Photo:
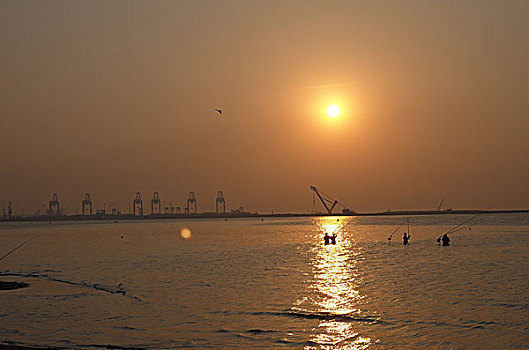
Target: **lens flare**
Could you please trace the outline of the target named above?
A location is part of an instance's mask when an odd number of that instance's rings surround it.
[[[192,235],[192,234],[191,230],[187,228],[182,228],[180,232],[181,237],[184,239],[190,239]]]

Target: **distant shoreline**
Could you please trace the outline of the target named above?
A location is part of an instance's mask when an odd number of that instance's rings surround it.
[[[48,347],[39,347],[29,346],[18,344],[9,344],[3,343],[5,344],[0,344],[0,350],[59,350],[64,349],[66,348]]]
[[[424,210],[371,212],[367,212],[361,213],[352,211],[339,213],[285,213],[278,214],[250,213],[227,213],[223,214],[209,213],[183,214],[153,214],[141,216],[135,216],[131,214],[108,214],[86,215],[42,216],[13,217],[11,220],[5,219],[0,220],[0,222],[5,222],[66,221],[108,221],[131,220],[157,220],[170,219],[174,220],[183,219],[224,219],[247,218],[272,218],[295,217],[313,217],[336,216],[396,216],[439,215],[457,215],[502,214],[529,213],[529,209],[517,209],[509,210],[505,209],[491,210],[467,209],[465,210],[446,210],[442,211],[432,210]]]

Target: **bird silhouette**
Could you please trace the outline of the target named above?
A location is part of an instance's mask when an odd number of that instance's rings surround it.
[[[221,116],[222,114],[222,110],[217,108],[215,108],[215,111],[219,113]]]

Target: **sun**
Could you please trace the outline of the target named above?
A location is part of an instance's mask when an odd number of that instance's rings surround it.
[[[336,118],[340,113],[340,108],[339,106],[335,104],[332,104],[328,106],[326,110],[328,116],[334,118]]]

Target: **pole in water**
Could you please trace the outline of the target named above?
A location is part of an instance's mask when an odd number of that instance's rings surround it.
[[[407,225],[408,235],[407,240],[405,244],[406,245],[409,243],[407,242],[411,237],[409,222],[409,218],[407,214]]]
[[[442,237],[451,233],[454,233],[461,230],[462,229],[461,227],[476,217],[478,215],[475,215],[470,218],[452,228],[437,238],[437,242],[440,243]]]
[[[388,244],[392,243],[391,242],[392,236],[401,228],[404,223],[404,222],[402,223],[392,232],[388,238]]]
[[[10,251],[1,257],[0,256],[0,261],[2,260],[21,247],[32,240],[38,236],[38,235],[39,234],[35,235],[29,239],[20,244],[16,247],[14,248]]]

